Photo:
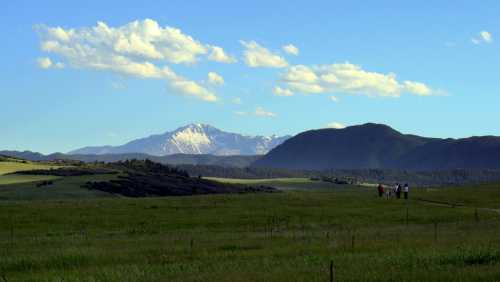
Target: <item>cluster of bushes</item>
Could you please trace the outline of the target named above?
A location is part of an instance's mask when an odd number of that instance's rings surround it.
[[[265,186],[251,186],[221,183],[205,179],[201,177],[190,177],[186,171],[176,167],[172,167],[160,164],[147,160],[129,160],[109,164],[110,167],[125,172],[126,175],[121,175],[116,179],[108,181],[86,182],[85,187],[92,190],[98,190],[110,193],[123,195],[129,197],[166,196],[183,196],[199,194],[241,193],[258,192],[272,192],[276,191],[274,188]]]
[[[143,160],[132,159],[130,160],[120,161],[108,164],[108,166],[114,169],[121,170],[121,171],[138,173],[140,172],[150,174],[158,174],[175,175],[183,177],[190,177],[189,173],[181,168],[162,164],[151,161],[147,159]]]

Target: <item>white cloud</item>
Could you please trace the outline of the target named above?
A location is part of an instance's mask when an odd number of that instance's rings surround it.
[[[431,88],[421,82],[409,81],[399,82],[394,73],[385,74],[363,70],[360,66],[348,63],[311,66],[298,65],[290,67],[282,76],[282,80],[293,90],[305,93],[333,93],[340,92],[364,95],[375,97],[398,97],[405,92],[417,95],[426,96],[437,94]]]
[[[244,60],[247,65],[251,67],[258,67],[279,68],[283,68],[288,66],[288,62],[282,57],[276,54],[274,54],[267,49],[258,44],[257,42],[253,41],[245,42],[247,41],[239,41],[245,47],[244,56]]]
[[[299,56],[299,49],[295,46],[293,44],[289,44],[282,47],[282,49],[288,54],[297,56],[298,54]]]
[[[491,33],[487,31],[481,31],[477,36],[477,37],[472,38],[471,41],[472,43],[477,45],[483,43],[490,43],[493,41],[493,37]]]
[[[346,126],[344,124],[337,122],[331,122],[326,125],[328,128],[341,129],[345,128]]]
[[[339,99],[335,96],[330,96],[330,100],[336,103],[340,102],[339,101]]]
[[[277,96],[293,96],[293,92],[290,89],[282,88],[278,86],[277,86],[273,88],[273,93]]]
[[[431,89],[426,85],[422,83],[418,82],[410,81],[404,81],[404,89],[413,94],[421,96],[429,96],[433,94]]]
[[[217,98],[213,93],[199,85],[199,84],[193,81],[187,80],[180,78],[179,80],[173,81],[171,83],[171,87],[180,91],[185,94],[193,96],[205,101],[209,102],[213,102],[217,101]]]
[[[493,41],[492,34],[487,31],[481,31],[480,34],[480,38],[481,36],[482,40],[489,43]]]
[[[208,82],[215,85],[222,85],[224,84],[224,80],[223,77],[218,74],[214,72],[209,72],[208,75]]]
[[[318,77],[315,72],[308,67],[303,65],[297,65],[289,68],[283,78],[285,81],[293,83],[295,82],[306,83],[314,83],[318,81]]]
[[[214,46],[210,46],[210,47],[212,51],[208,58],[210,60],[222,63],[234,63],[238,61],[233,57],[226,54],[225,51],[220,47]]]
[[[98,22],[96,26],[73,29],[66,29],[59,27],[50,27],[43,25],[36,26],[41,39],[40,47],[43,51],[56,54],[65,59],[68,64],[75,68],[84,68],[109,71],[144,78],[165,79],[171,88],[183,94],[196,97],[206,101],[217,101],[216,95],[196,82],[178,75],[164,63],[179,64],[193,64],[198,62],[202,56],[215,61],[227,62],[231,60],[220,47],[202,43],[188,35],[184,34],[180,29],[166,26],[162,28],[156,21],[149,19],[135,21],[119,27],[111,27],[103,22]],[[208,54],[211,49],[212,53]]]
[[[269,117],[273,118],[277,116],[277,114],[269,111],[267,111],[263,108],[259,106],[260,107],[257,107],[254,113],[256,116],[263,117]]]
[[[41,57],[43,58],[38,58],[37,61],[38,66],[43,69],[55,68],[60,69],[64,68],[64,64],[60,62],[58,62],[54,63],[50,58],[46,57]]]

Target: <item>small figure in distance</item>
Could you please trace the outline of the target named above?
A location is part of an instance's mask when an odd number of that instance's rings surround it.
[[[379,184],[377,188],[378,189],[378,193],[380,198],[383,197],[384,193],[384,188],[382,184]]]
[[[406,183],[404,186],[404,191],[403,189],[404,195],[404,199],[407,200],[408,198],[409,189],[409,185]]]
[[[400,184],[398,184],[396,190],[396,195],[397,199],[400,199],[401,197],[401,192],[402,188]]]

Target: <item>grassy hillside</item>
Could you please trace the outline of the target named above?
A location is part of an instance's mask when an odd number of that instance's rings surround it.
[[[116,175],[95,175],[79,176],[63,177],[40,175],[5,175],[0,177],[0,200],[18,201],[23,200],[42,200],[81,199],[111,197],[115,195],[95,190],[91,190],[81,187],[88,181],[107,181],[116,178]],[[49,186],[37,187],[37,183],[44,180],[53,180],[53,184]],[[11,183],[4,183],[12,178],[14,178]]]
[[[412,189],[411,200],[379,199],[372,188],[342,186],[316,190],[309,189],[315,184],[296,180],[277,180],[286,186],[294,184],[303,190],[292,190],[281,193],[128,199],[130,198],[101,198],[82,200],[0,201],[0,277],[6,281],[329,281],[329,263],[333,262],[335,281],[498,281],[500,277],[500,200],[500,185],[486,185],[470,187],[437,189]],[[62,181],[55,182],[63,188]]]
[[[30,162],[12,161],[0,161],[0,175],[2,175],[19,171],[24,171],[36,169],[46,169],[55,168],[59,166],[44,164]]]
[[[27,171],[35,169],[48,169],[60,167],[59,166],[47,164],[36,163],[13,158],[2,157],[0,159],[0,196],[4,191],[4,185],[10,185],[20,183],[32,183],[41,181],[45,181],[58,179],[58,177],[47,175],[22,175],[10,174],[12,173],[22,171]]]
[[[47,180],[54,180],[60,178],[56,176],[34,175],[27,175],[11,174],[9,175],[0,175],[0,185],[10,185],[20,183],[33,182],[37,182]]]

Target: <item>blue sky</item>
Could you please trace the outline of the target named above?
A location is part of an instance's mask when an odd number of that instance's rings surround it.
[[[465,137],[475,135],[500,135],[499,112],[500,96],[498,84],[500,17],[499,1],[426,1],[304,1],[293,3],[289,1],[253,1],[243,4],[238,1],[84,1],[77,4],[65,1],[4,1],[0,10],[0,33],[3,39],[0,57],[3,64],[0,97],[0,149],[34,150],[46,153],[69,150],[88,145],[121,144],[132,139],[162,132],[193,122],[207,123],[224,130],[256,135],[295,134],[308,129],[373,122],[385,123],[403,132],[435,137]]]

